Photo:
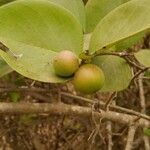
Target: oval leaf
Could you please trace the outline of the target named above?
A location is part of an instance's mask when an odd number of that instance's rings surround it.
[[[19,0],[4,6],[0,7],[0,21],[1,19],[0,27],[0,37],[1,35],[0,41],[4,43],[8,48],[15,52],[17,51],[19,54],[23,54],[23,58],[16,60],[8,54],[2,51],[1,50],[0,54],[11,67],[18,72],[23,75],[32,79],[33,79],[45,82],[61,82],[67,79],[61,79],[55,76],[51,65],[45,65],[51,62],[54,56],[58,52],[65,49],[70,50],[74,52],[78,55],[82,51],[83,47],[83,38],[82,27],[74,16],[65,9],[46,0],[32,0],[34,1]]]
[[[80,22],[84,29],[85,31],[85,17],[84,4],[82,0],[48,0],[55,3],[63,7],[71,12]]]
[[[0,38],[0,40],[10,48],[16,54],[22,54],[22,57],[17,59],[9,52],[7,52],[7,53],[1,50],[0,49],[0,54],[3,59],[15,70],[19,73],[26,77],[31,78],[31,79],[46,82],[55,82],[53,83],[59,82],[63,82],[68,79],[66,79],[60,78],[56,76],[53,69],[52,62],[53,59],[57,53],[57,52],[52,51],[38,47],[32,46],[21,42],[17,42],[9,39]]]
[[[147,49],[143,50],[142,50],[136,53],[135,54],[136,59],[143,65],[146,67],[150,67],[150,49],[148,50],[149,49],[145,50]]]
[[[104,87],[100,90],[106,92],[120,91],[127,88],[130,83],[130,82],[132,78],[132,71],[128,64],[127,64],[125,60],[117,56],[98,56],[94,58],[93,63],[99,66],[104,72],[105,78],[105,82]]]
[[[3,37],[8,38],[28,44],[55,51],[60,51],[64,49],[75,51],[76,53],[80,53],[82,51],[83,39],[82,30],[80,25],[76,19],[75,20],[74,16],[69,13],[64,9],[46,0],[32,0],[34,1],[19,0],[4,6],[0,8],[0,21],[1,19],[0,28],[0,36]]]
[[[85,29],[85,18],[84,3],[81,1],[83,0],[48,0],[59,5],[70,11],[80,22],[84,29]],[[16,0],[0,0],[0,6],[10,2],[14,1]]]
[[[124,3],[130,0],[114,0],[116,1],[112,0],[89,0],[86,5],[85,10],[86,8],[86,32],[92,32],[101,19],[105,16],[111,11],[115,8]]]
[[[104,49],[102,48],[107,48],[119,42],[137,34],[150,28],[150,18],[148,14],[149,14],[150,10],[150,0],[132,0],[118,7],[112,11],[105,17],[103,18],[97,26],[92,36],[90,44],[90,48],[91,52],[95,52],[96,51]]]

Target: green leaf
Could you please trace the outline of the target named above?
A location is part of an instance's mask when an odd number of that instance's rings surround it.
[[[146,49],[142,50],[138,51],[140,52],[135,53],[135,56],[138,61],[143,65],[146,67],[150,67],[150,49],[148,50],[149,49]]]
[[[76,18],[70,13],[65,9],[46,0],[35,0],[31,1],[23,0],[19,0],[4,6],[0,8],[0,21],[1,19],[0,28],[0,41],[4,44],[10,49],[14,52],[18,54],[23,54],[23,57],[19,59],[15,59],[10,53],[6,53],[1,50],[0,54],[7,63],[15,70],[21,74],[29,78],[45,82],[61,82],[67,79],[58,78],[54,73],[51,62],[52,62],[53,58],[56,54],[62,50],[69,50],[74,52],[78,55],[82,51],[83,47],[83,37],[82,28],[80,24]]]
[[[12,40],[1,38],[0,39],[6,45],[13,50],[14,53],[18,54],[22,54],[22,57],[17,59],[10,53],[7,53],[1,50],[0,49],[0,54],[3,59],[15,70],[19,73],[26,77],[31,78],[31,79],[46,82],[55,82],[53,83],[59,82],[63,82],[67,80],[68,79],[57,77],[55,74],[53,69],[52,62],[53,58],[56,56],[57,52],[52,51],[38,47],[29,45],[21,42],[17,42]]]
[[[9,73],[13,71],[12,68],[10,68],[4,60],[0,57],[0,78]]]
[[[55,3],[56,3],[61,6],[70,11],[80,22],[84,29],[85,31],[85,17],[84,2],[83,4],[82,0],[48,0]]]
[[[150,128],[144,128],[144,134],[148,136],[150,136]]]
[[[98,56],[94,58],[93,63],[99,66],[104,72],[105,78],[105,82],[104,86],[101,91],[110,92],[116,91],[120,91],[127,88],[132,78],[132,71],[128,64],[127,64],[125,60],[117,56],[113,56],[109,55],[110,56]]]
[[[112,11],[106,16],[102,19],[95,29],[91,38],[90,47],[90,51],[93,52],[100,50],[101,50],[106,47],[106,49],[117,43],[121,42],[122,41],[139,33],[149,29],[150,27],[150,18],[148,14],[149,14],[150,10],[150,0],[132,0],[122,5],[121,5]]]
[[[115,51],[122,51],[126,49],[131,47],[136,44],[142,40],[145,34],[144,32],[140,33],[139,33],[124,40],[120,42],[115,45],[114,46]]]
[[[103,17],[105,16],[111,11],[115,8],[124,3],[130,0],[114,0],[116,1],[112,0],[89,0],[86,5],[85,10],[86,8],[86,32],[92,32],[101,19],[105,18]]]
[[[51,2],[56,3],[56,4],[61,6],[71,12],[79,21],[83,27],[85,31],[85,15],[84,4],[82,0],[48,0]],[[16,0],[0,0],[0,6],[7,3],[14,1]]]

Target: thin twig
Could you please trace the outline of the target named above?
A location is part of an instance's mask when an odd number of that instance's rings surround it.
[[[111,93],[108,99],[105,104],[104,108],[106,109],[104,110],[109,110],[109,107],[112,101],[116,98],[117,94],[117,92],[113,92],[112,95]]]
[[[107,121],[106,130],[107,128],[108,136],[108,150],[112,150],[113,145],[112,134],[113,136],[112,131],[112,122],[111,121]],[[114,100],[113,100],[115,95],[116,98],[117,94],[116,92],[111,95],[111,96],[113,101],[112,101],[114,105],[116,105],[116,101]]]
[[[107,126],[106,127],[108,134],[108,150],[112,150],[113,143],[112,138],[112,123],[109,121],[107,121]]]
[[[140,78],[138,79],[139,87],[139,93],[140,101],[141,109],[141,113],[145,114],[146,112],[146,104],[145,100],[146,102],[144,92],[143,79],[142,80],[143,74],[140,74]],[[150,150],[150,146],[149,139],[148,137],[144,135],[143,138],[145,146],[145,150]]]
[[[129,57],[125,56],[126,57],[122,57],[127,61],[127,63],[133,67],[135,67],[140,70],[143,70],[143,66],[138,65],[138,64],[131,60],[130,59]]]
[[[129,128],[127,138],[127,144],[126,142],[125,150],[131,150],[133,145],[134,138],[137,127],[132,125],[130,125]]]
[[[104,119],[100,117],[98,120],[99,121],[95,121],[97,120],[97,117],[93,116],[96,114],[93,112],[97,111],[96,109],[95,111],[94,105],[93,103],[92,108],[91,112],[92,110],[91,118],[92,116],[92,120],[93,122],[95,127],[89,137],[88,140],[92,139],[92,144],[96,143],[95,142],[95,139],[98,134],[99,136],[102,140],[105,145],[105,142],[100,130],[102,120]],[[98,112],[101,113],[101,110],[98,110]]]
[[[140,77],[138,81],[139,85],[139,95],[140,99],[141,111],[143,113],[145,113],[146,109],[145,98],[144,91],[143,82],[142,78],[143,74],[140,74],[141,79]]]
[[[114,110],[114,109],[122,112],[126,112],[126,113],[135,115],[142,118],[146,119],[150,121],[150,117],[146,115],[135,111],[130,109],[124,108],[123,107],[110,105],[109,108],[113,110]],[[79,96],[73,95],[65,92],[61,92],[62,95],[78,100],[82,101],[81,100],[91,104],[95,103],[95,101],[90,99]],[[101,101],[96,101],[100,104],[98,105],[101,105],[101,108],[104,108],[105,104],[105,103]]]
[[[17,59],[22,57],[24,55],[22,54],[15,54],[14,52],[1,42],[0,43],[0,49],[6,52],[8,52],[9,51],[12,56]]]
[[[136,79],[141,79],[150,80],[150,77],[143,77],[141,78],[142,77]]]
[[[97,54],[96,52],[94,55],[95,56],[108,55],[112,55],[121,57],[128,56],[133,56],[133,53],[129,53],[125,51],[123,52],[101,52]]]
[[[131,78],[130,86],[131,84],[136,78],[140,76],[140,74],[141,74],[149,69],[149,67],[147,67],[143,69],[136,73],[132,79]]]
[[[126,133],[128,129],[127,126],[119,131],[121,131],[122,132],[112,133],[113,136],[118,136],[122,137],[122,136],[126,134],[124,133]]]

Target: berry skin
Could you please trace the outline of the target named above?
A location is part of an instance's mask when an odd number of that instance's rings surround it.
[[[77,70],[79,67],[79,60],[76,55],[72,52],[67,50],[64,50],[59,53],[57,55],[54,59],[53,61],[53,65],[56,76],[57,75],[61,77],[69,77],[73,75]]]
[[[86,65],[82,65],[75,74],[73,82],[75,89],[81,92],[82,93],[87,94],[91,94],[96,92],[102,88],[104,84],[105,78],[105,77],[102,70],[97,66],[93,64],[84,64]]]

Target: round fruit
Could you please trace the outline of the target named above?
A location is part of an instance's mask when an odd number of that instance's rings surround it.
[[[103,72],[98,66],[91,64],[86,64],[82,66],[81,66],[75,74],[73,82],[74,84],[75,89],[81,92],[82,93],[87,94],[91,94],[99,90],[103,87],[105,79]]]
[[[56,75],[63,77],[69,77],[73,75],[77,70],[79,67],[79,60],[76,55],[72,52],[67,50],[63,50],[65,51],[62,51],[59,53],[58,54],[54,59],[53,61],[53,65]]]

